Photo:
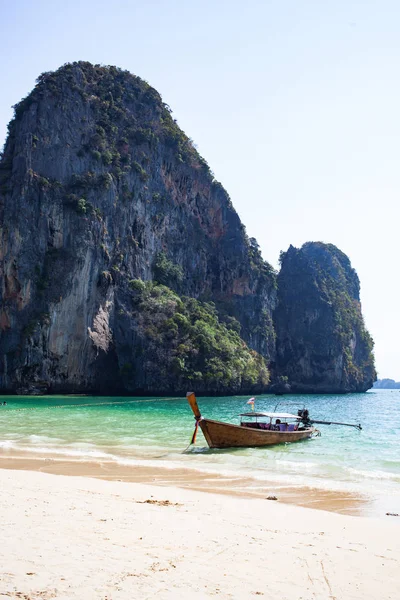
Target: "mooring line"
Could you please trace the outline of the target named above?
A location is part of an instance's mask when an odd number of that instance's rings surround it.
[[[27,407],[12,409],[15,411],[23,411],[40,409],[40,410],[61,408],[62,409],[80,407],[91,407],[104,406],[123,405],[135,403],[154,402],[154,399],[145,399],[141,400],[122,401],[114,402],[91,403],[79,404],[59,405],[51,406],[47,406],[39,407],[41,406],[31,407]],[[180,400],[180,398],[174,397],[168,398],[160,398],[156,400],[164,400],[168,401],[175,400]]]

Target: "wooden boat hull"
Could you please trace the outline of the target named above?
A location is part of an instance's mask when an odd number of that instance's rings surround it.
[[[316,428],[311,427],[301,430],[290,432],[273,431],[265,430],[257,430],[243,426],[230,424],[212,420],[201,418],[199,424],[206,440],[210,448],[252,447],[266,446],[284,443],[289,443],[311,438]]]

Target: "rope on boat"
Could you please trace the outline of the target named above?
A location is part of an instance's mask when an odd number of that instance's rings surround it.
[[[39,406],[33,407],[26,407],[13,409],[13,411],[24,411],[40,409],[40,410],[53,409],[65,409],[79,407],[77,408],[86,407],[111,406],[114,405],[124,405],[134,403],[154,402],[154,399],[145,399],[143,400],[137,400],[125,401],[111,402],[76,404],[64,405],[60,405],[40,407]],[[172,397],[170,398],[162,398],[159,400],[176,400],[177,398]]]
[[[195,418],[195,422],[196,420],[195,427],[191,440],[189,444],[182,453],[188,452],[187,451],[191,445],[194,445],[196,440],[198,428],[199,426],[199,421],[203,418],[201,417],[197,418],[196,416]]]

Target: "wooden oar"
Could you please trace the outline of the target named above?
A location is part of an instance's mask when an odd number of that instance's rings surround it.
[[[314,423],[317,424],[338,425],[349,426],[357,428],[360,430],[362,430],[362,428],[361,424],[352,424],[340,422],[331,422],[316,420],[311,420],[311,423],[314,424]]]

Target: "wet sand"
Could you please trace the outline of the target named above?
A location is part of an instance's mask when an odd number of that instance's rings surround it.
[[[4,469],[37,471],[45,473],[72,476],[80,476],[113,481],[144,483],[160,486],[170,486],[239,497],[265,499],[269,497],[277,497],[277,502],[356,516],[376,514],[385,515],[385,506],[376,507],[376,502],[364,496],[332,490],[322,490],[317,488],[282,485],[275,482],[270,484],[240,477],[230,478],[224,476],[212,475],[189,469],[175,469],[119,465],[113,462],[101,461],[97,462],[59,459],[59,457],[34,457],[20,453],[14,455],[9,453],[0,455],[0,468]]]

